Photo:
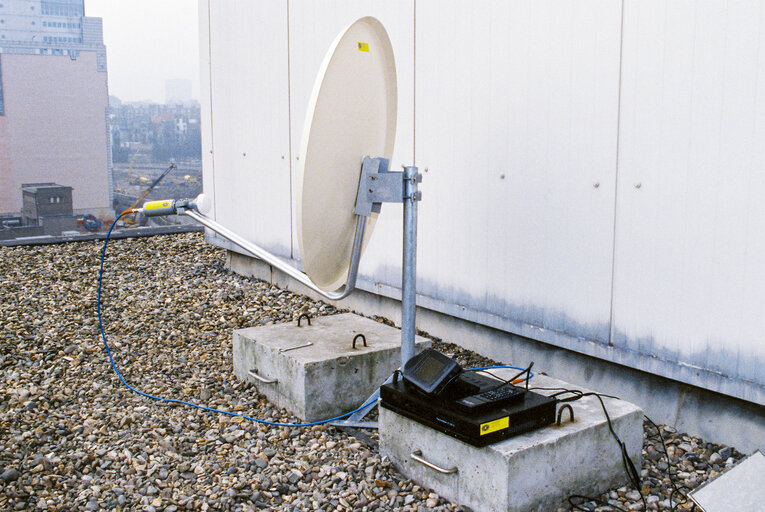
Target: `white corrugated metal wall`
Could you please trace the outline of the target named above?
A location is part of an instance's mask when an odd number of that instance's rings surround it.
[[[765,405],[765,340],[765,228],[765,92],[763,40],[765,1],[675,0],[501,0],[481,2],[424,0],[244,2],[200,0],[203,71],[202,87],[205,190],[214,197],[216,219],[283,256],[299,260],[294,230],[294,182],[304,116],[314,79],[325,52],[338,32],[362,15],[379,17],[390,33],[397,61],[399,85],[399,123],[393,165],[415,162],[425,174],[420,215],[418,303],[435,310]],[[362,264],[362,289],[396,297],[400,281],[401,207],[385,206]]]

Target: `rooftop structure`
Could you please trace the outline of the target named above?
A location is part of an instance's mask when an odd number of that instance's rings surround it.
[[[66,215],[71,217],[73,212],[72,205],[72,187],[59,185],[55,183],[30,183],[22,185],[22,218],[25,225],[38,225],[41,217]]]

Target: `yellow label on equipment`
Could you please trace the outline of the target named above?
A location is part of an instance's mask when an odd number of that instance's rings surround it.
[[[505,429],[509,427],[509,416],[485,423],[481,424],[480,429],[480,435],[484,435],[489,434],[493,432]]]
[[[358,47],[358,50],[364,52],[369,52],[369,47],[368,43],[363,42],[359,42],[357,43]]]
[[[145,203],[144,208],[148,210],[154,209],[169,208],[171,204],[171,200],[160,200],[158,201],[153,201]]]

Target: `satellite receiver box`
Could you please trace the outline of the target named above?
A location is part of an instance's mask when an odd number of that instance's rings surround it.
[[[431,349],[427,349],[414,357],[405,365],[403,376],[385,384],[380,388],[381,406],[474,446],[485,446],[518,434],[546,426],[555,420],[557,400],[471,371],[464,371],[451,359]]]

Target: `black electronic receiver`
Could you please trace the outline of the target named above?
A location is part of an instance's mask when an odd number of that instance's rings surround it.
[[[432,349],[427,349],[408,361],[401,372],[403,378],[393,377],[392,381],[382,385],[380,389],[381,406],[474,446],[485,446],[518,434],[546,426],[554,421],[557,399],[541,395],[474,371],[464,371],[455,361]]]

